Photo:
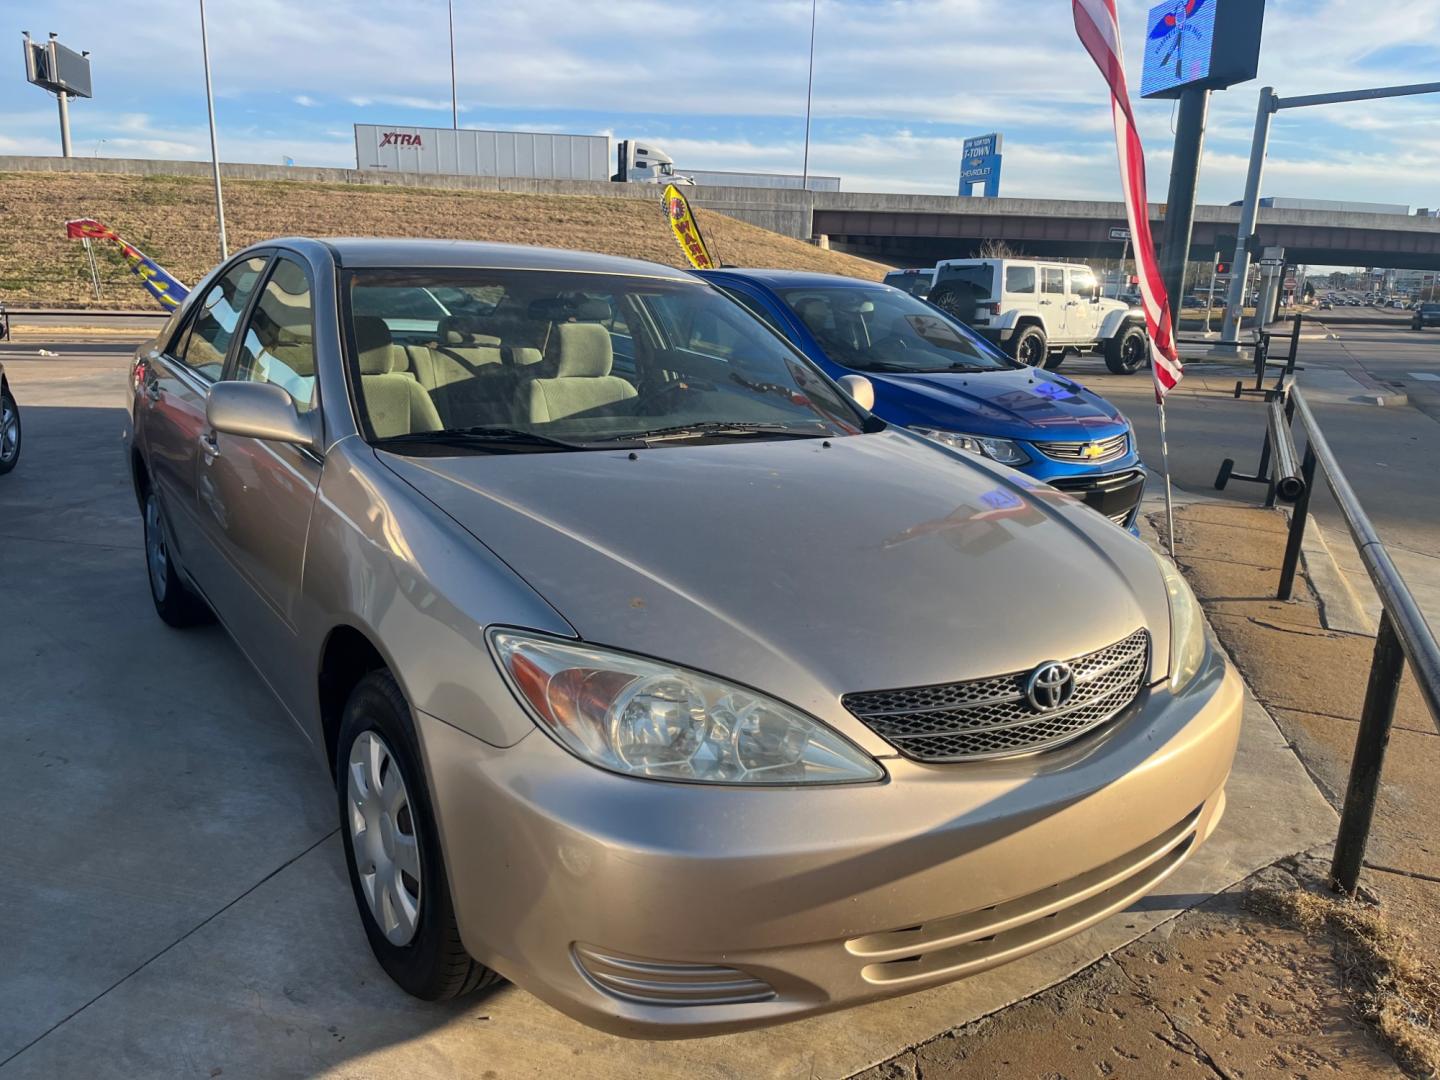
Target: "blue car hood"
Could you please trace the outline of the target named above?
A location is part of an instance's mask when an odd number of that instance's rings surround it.
[[[1120,412],[1098,395],[1061,376],[1029,368],[979,373],[945,373],[929,374],[865,373],[876,389],[878,414],[885,415],[884,403],[891,403],[932,421],[937,427],[956,428],[961,426],[976,433],[1010,437],[1055,439],[1103,437],[1124,430],[1128,423]],[[955,413],[966,414],[962,421]]]

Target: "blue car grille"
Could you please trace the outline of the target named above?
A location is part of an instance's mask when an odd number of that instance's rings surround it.
[[[1112,720],[1132,703],[1142,687],[1149,664],[1149,634],[1144,628],[1114,644],[1070,661],[1077,682],[1074,697],[1064,708],[1038,713],[1028,702],[1024,689],[1029,670],[984,679],[908,689],[847,694],[842,697],[844,707],[907,757],[923,762],[950,762],[1030,753],[1066,743]]]
[[[1099,465],[1124,457],[1129,452],[1129,434],[1128,432],[1105,439],[1085,442],[1037,442],[1033,444],[1042,454],[1054,460]]]

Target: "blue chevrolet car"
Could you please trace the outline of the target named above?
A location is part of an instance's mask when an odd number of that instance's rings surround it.
[[[1021,365],[998,351],[952,316],[903,291],[879,283],[837,276],[793,271],[724,269],[698,272],[781,333],[834,377],[861,373],[875,386],[874,413],[880,418],[1024,472],[1078,498],[1122,526],[1134,530],[1145,481],[1133,430],[1127,419],[1106,400],[1058,374]]]

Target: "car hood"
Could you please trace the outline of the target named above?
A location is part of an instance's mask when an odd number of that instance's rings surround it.
[[[1021,475],[894,430],[835,439],[673,446],[636,452],[547,453],[426,458],[377,453],[381,460],[455,519],[543,596],[588,641],[662,658],[756,687],[824,717],[836,715],[841,693],[940,683],[1018,671],[1106,646],[1145,626],[1152,628],[1158,673],[1168,664],[1168,609],[1160,574],[1144,546],[1075,501]]]
[[[1100,438],[1126,430],[1128,422],[1113,405],[1079,384],[1050,373],[1026,369],[976,373],[905,374],[865,373],[876,389],[877,402],[888,401],[928,417],[938,427],[955,428],[975,417],[974,433],[1038,439]],[[877,411],[884,415],[883,404],[877,404]],[[954,416],[956,412],[968,414],[962,418]]]

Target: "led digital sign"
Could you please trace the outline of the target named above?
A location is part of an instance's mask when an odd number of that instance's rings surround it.
[[[1190,88],[1221,89],[1256,77],[1264,12],[1264,0],[1166,0],[1151,9],[1147,19],[1141,93],[1145,98],[1171,98]]]

